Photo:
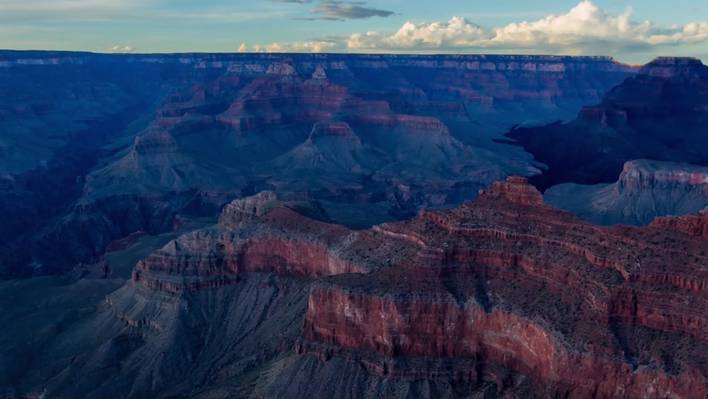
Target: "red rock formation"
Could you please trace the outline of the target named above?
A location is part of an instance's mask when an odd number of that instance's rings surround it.
[[[133,273],[133,281],[151,289],[177,294],[186,291],[215,287],[236,282],[239,274],[254,272],[276,273],[285,275],[313,277],[350,273],[365,273],[384,264],[386,260],[366,261],[367,251],[373,250],[382,254],[388,251],[388,244],[374,242],[369,232],[357,233],[340,226],[323,223],[305,217],[277,201],[273,193],[263,192],[254,196],[234,201],[224,208],[217,227],[187,234],[172,242],[137,264]]]
[[[708,212],[702,212],[704,213],[678,217],[661,217],[656,219],[652,222],[651,226],[658,228],[677,231],[684,233],[691,236],[698,237],[708,238]]]
[[[186,235],[137,265],[133,280],[147,287],[174,293],[236,283],[240,273],[261,272],[319,278],[310,295],[299,353],[318,352],[323,360],[335,356],[362,363],[369,372],[399,378],[446,378],[504,383],[504,372],[528,376],[535,382],[538,396],[659,398],[668,397],[704,397],[708,392],[708,316],[708,241],[703,234],[686,235],[673,228],[693,224],[660,222],[646,228],[593,226],[543,203],[540,193],[522,178],[512,177],[485,190],[478,199],[452,211],[424,212],[412,221],[379,225],[370,230],[357,232],[307,219],[266,194],[236,202],[226,208],[219,228]]]
[[[364,276],[334,277],[311,293],[305,325],[305,339],[331,346],[377,353],[383,357],[468,358],[484,364],[496,364],[530,376],[551,388],[554,395],[581,397],[704,397],[707,378],[704,362],[708,339],[708,289],[706,241],[654,228],[600,228],[586,224],[571,216],[542,204],[540,193],[517,177],[486,190],[477,201],[455,211],[427,212],[412,222],[379,226],[375,230],[391,239],[418,246],[418,254],[393,267]],[[675,344],[686,340],[693,342],[693,350]],[[678,366],[660,358],[669,355]],[[382,366],[378,371],[386,374],[392,370]]]
[[[534,187],[528,183],[527,179],[523,177],[514,176],[508,178],[505,184],[495,184],[488,190],[481,193],[490,198],[495,198],[517,204],[533,206],[543,206],[543,198],[540,192]]]

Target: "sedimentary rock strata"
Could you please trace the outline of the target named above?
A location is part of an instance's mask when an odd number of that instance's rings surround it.
[[[295,346],[300,357],[316,353],[323,362],[338,358],[366,365],[367,372],[376,377],[445,379],[472,384],[495,381],[499,389],[513,389],[513,383],[504,383],[504,373],[530,377],[537,395],[588,397],[700,397],[705,394],[708,335],[708,267],[707,243],[699,216],[660,219],[649,227],[601,227],[587,224],[576,217],[544,204],[541,194],[523,178],[512,177],[483,191],[478,199],[453,210],[423,212],[411,221],[379,225],[369,230],[356,231],[307,219],[267,194],[236,201],[225,210],[220,227],[186,235],[141,262],[134,271],[133,283],[174,294],[225,284],[238,284],[239,276],[256,272],[315,279],[310,291],[301,339]]]

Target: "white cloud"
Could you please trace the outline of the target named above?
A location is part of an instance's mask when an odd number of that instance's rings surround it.
[[[585,51],[630,51],[659,45],[680,44],[706,40],[708,36],[708,23],[694,23],[682,27],[660,28],[650,21],[636,22],[631,20],[632,10],[628,9],[625,13],[618,15],[609,14],[588,0],[583,0],[566,14],[557,16],[551,15],[539,20],[531,22],[513,23],[503,27],[494,29],[488,40],[482,41],[479,45],[489,48],[534,48],[538,47],[551,49]]]
[[[108,49],[110,52],[119,53],[131,53],[135,51],[135,48],[131,46],[123,45],[115,45]]]
[[[473,46],[481,40],[485,40],[487,35],[483,28],[473,24],[461,17],[453,17],[450,21],[416,24],[407,21],[398,31],[391,35],[384,35],[376,32],[358,33],[352,34],[347,38],[346,45],[349,49],[389,49],[402,50],[425,49],[460,48]]]
[[[461,17],[454,17],[446,22],[406,23],[393,33],[384,33],[376,31],[355,33],[334,41],[328,41],[325,50],[347,50],[356,52],[399,51],[457,52],[474,51],[515,52],[520,53],[613,54],[646,51],[658,47],[708,42],[708,22],[695,22],[681,26],[661,27],[650,21],[639,22],[632,20],[632,9],[616,16],[606,12],[589,0],[583,0],[565,14],[547,16],[536,20],[511,23],[505,26],[486,29]],[[292,46],[307,50],[307,46],[295,44]]]
[[[330,41],[306,41],[304,42],[282,43],[275,42],[265,45],[254,45],[251,49],[255,52],[284,53],[318,53],[336,50],[339,46],[338,43]],[[246,52],[249,48],[242,43],[243,51],[241,52]],[[242,51],[240,47],[238,51]]]

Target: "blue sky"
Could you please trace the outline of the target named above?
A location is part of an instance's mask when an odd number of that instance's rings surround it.
[[[0,48],[84,50],[106,52],[160,52],[307,51],[434,53],[523,53],[612,55],[625,62],[644,62],[658,55],[678,55],[693,56],[708,60],[708,5],[705,1],[687,0],[658,1],[588,0],[555,1],[541,0],[437,0],[433,1],[375,0],[236,0],[0,0]]]

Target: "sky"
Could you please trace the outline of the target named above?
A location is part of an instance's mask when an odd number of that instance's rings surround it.
[[[152,53],[157,52],[297,52],[536,54],[609,55],[628,63],[644,63],[659,55],[696,57],[708,62],[708,2],[703,0],[445,0],[139,0],[0,0],[0,48],[13,49],[81,50],[100,52]]]

